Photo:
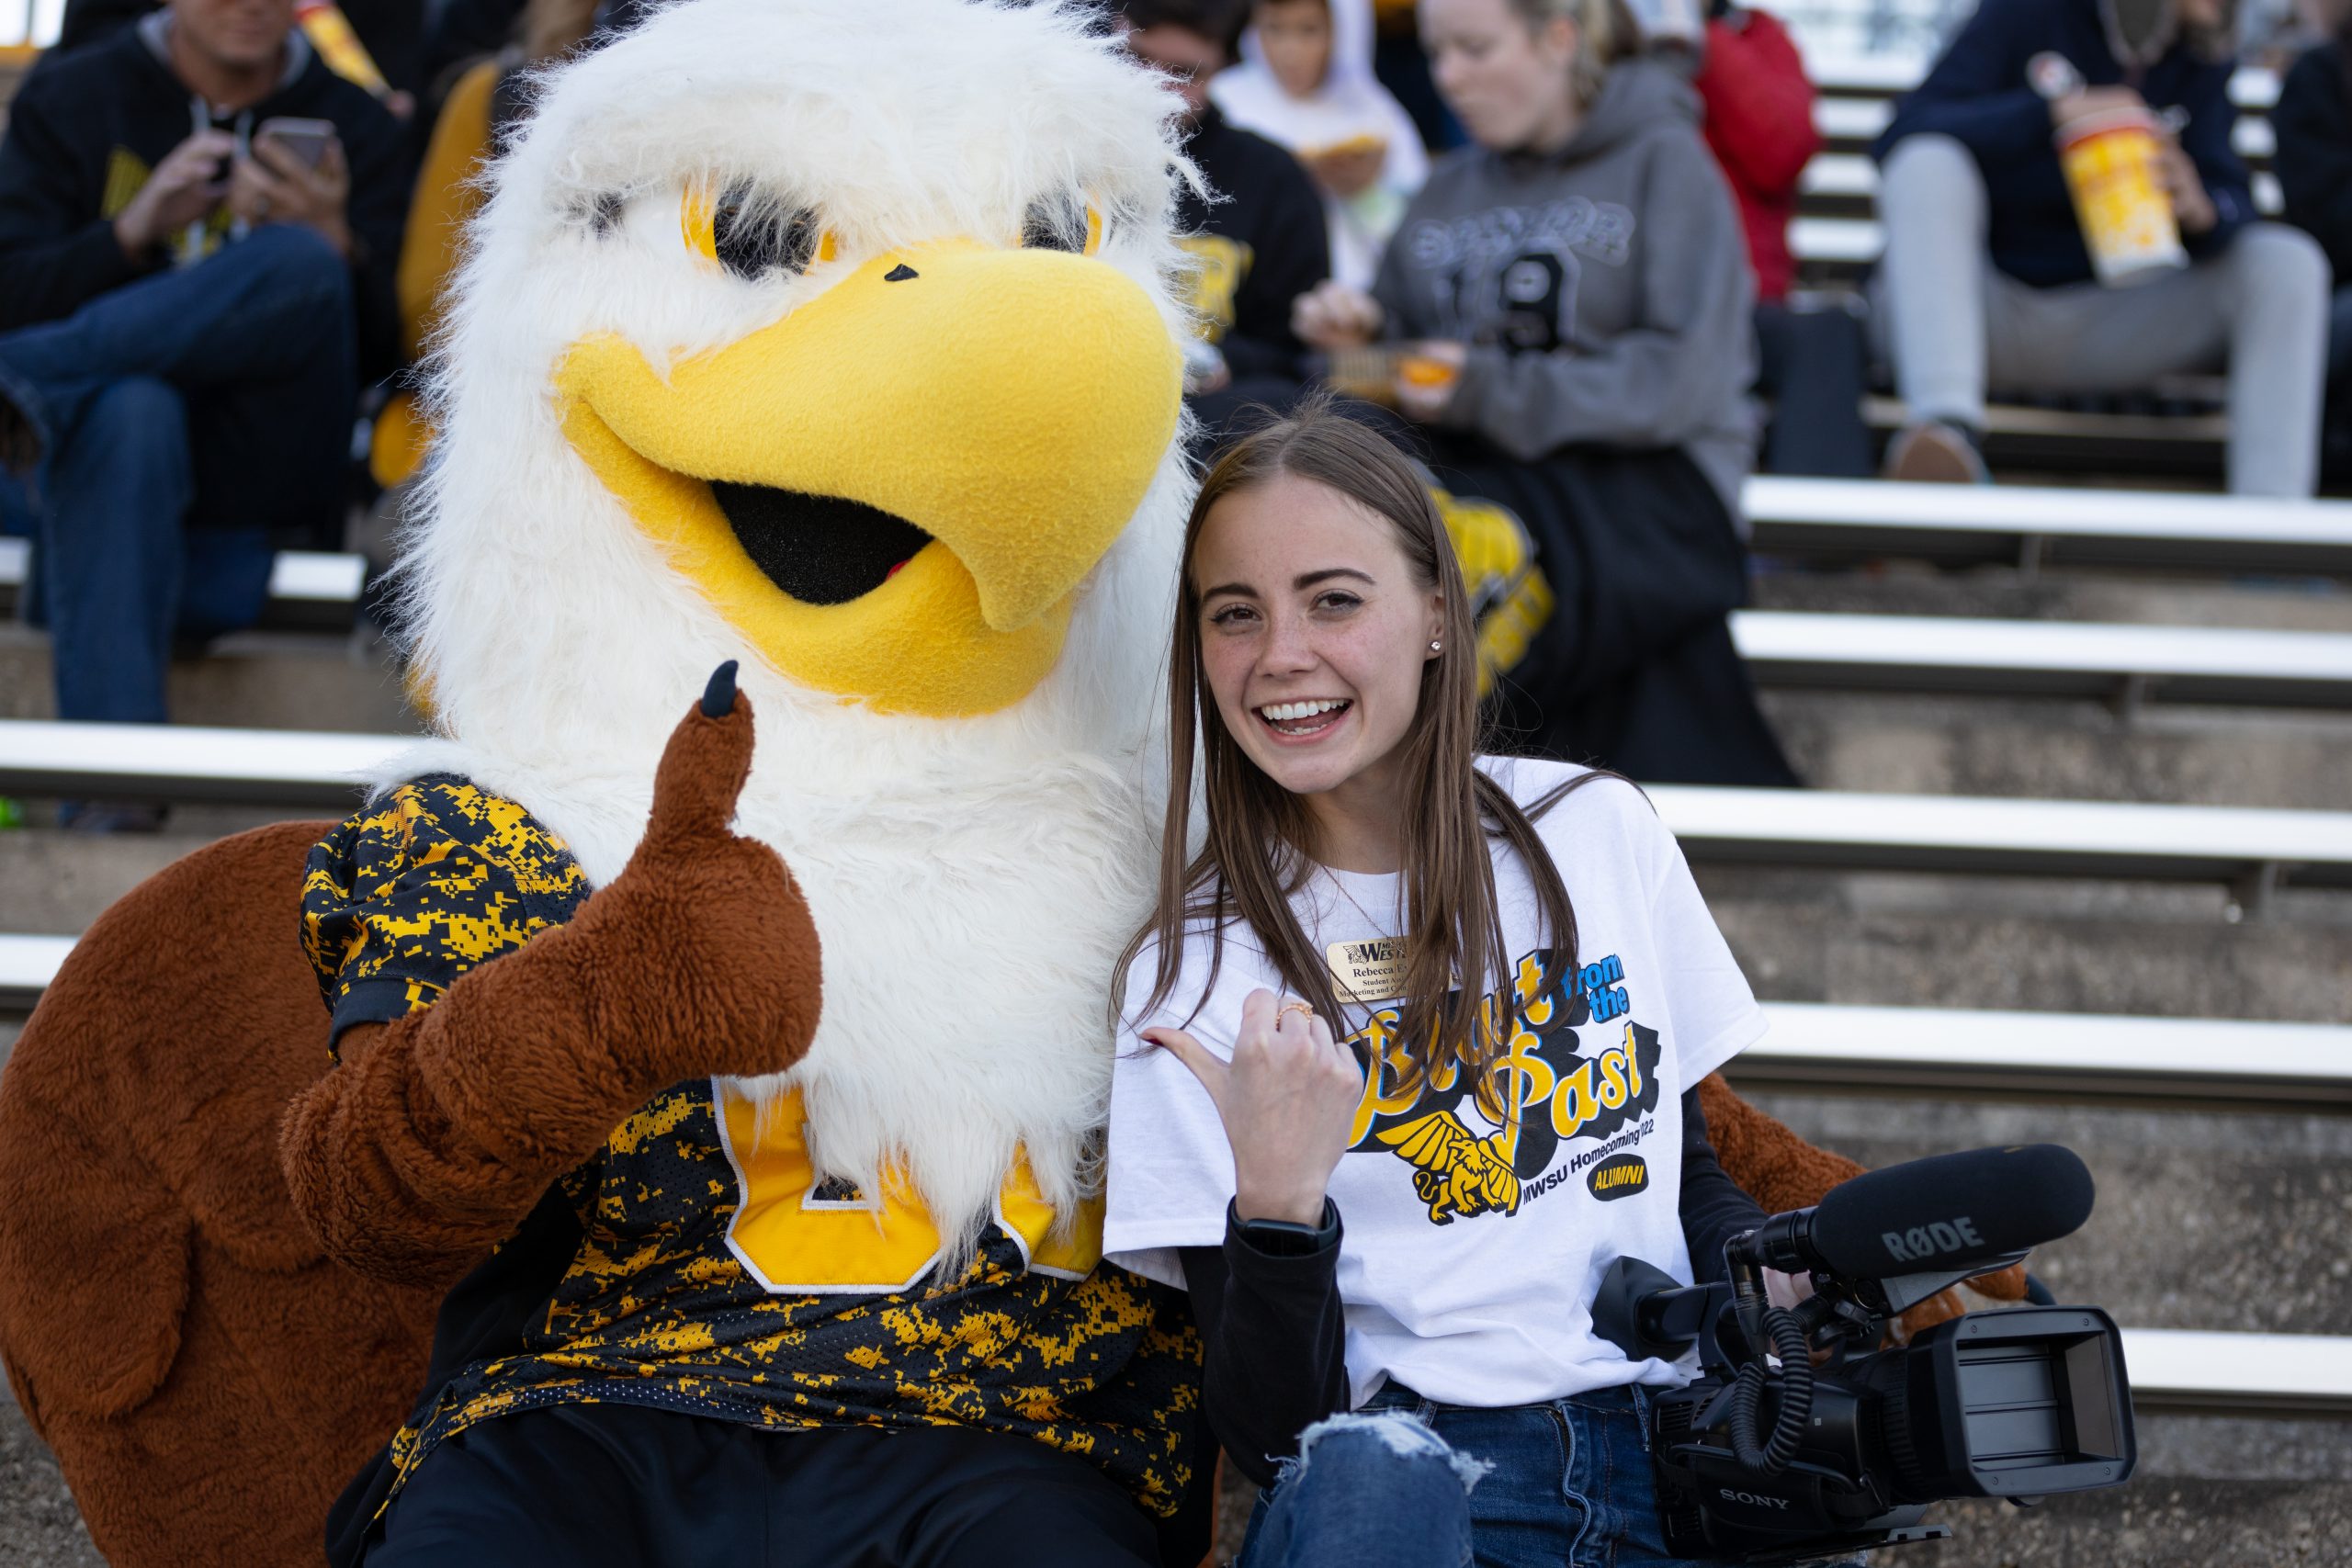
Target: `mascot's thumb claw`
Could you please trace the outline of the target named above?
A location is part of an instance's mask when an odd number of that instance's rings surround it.
[[[736,686],[737,663],[731,660],[716,669],[701,699],[673,732],[657,770],[648,838],[667,840],[726,834],[750,769],[754,747],[754,728],[750,701]]]
[[[738,695],[736,678],[739,663],[731,659],[718,666],[708,681],[701,704],[701,712],[704,717],[716,719],[724,717],[733,710]]]

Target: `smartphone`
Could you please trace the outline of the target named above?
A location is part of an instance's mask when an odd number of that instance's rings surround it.
[[[257,139],[269,139],[308,168],[316,170],[324,159],[328,146],[336,140],[335,126],[327,119],[292,117],[276,117],[262,122],[255,134]]]

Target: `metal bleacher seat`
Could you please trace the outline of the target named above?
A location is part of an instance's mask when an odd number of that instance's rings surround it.
[[[2134,1404],[2138,1409],[2277,1416],[2352,1415],[2352,1337],[2211,1332],[2125,1328],[2122,1334]]]
[[[2352,576],[2352,503],[2288,502],[2149,491],[2003,485],[1996,489],[1758,476],[1747,481],[1743,500],[1758,551],[1767,556],[1917,558],[1959,563],[2004,562],[2023,566],[2086,565],[2232,572],[2293,572]],[[266,626],[293,628],[349,626],[368,579],[367,562],[358,555],[286,550],[274,565]],[[23,588],[31,552],[23,540],[0,539],[0,613],[13,604]]]
[[[1742,1055],[1732,1073],[1744,1083],[1777,1087],[1924,1089],[2054,1095],[2075,1102],[2112,1099],[2246,1106],[2352,1107],[2352,1026],[2226,1020],[2182,1019],[1957,1009],[1768,1002],[1770,1033]]]
[[[1766,1005],[1771,1031],[1740,1056],[1731,1074],[1744,1085],[1781,1088],[1898,1089],[2061,1095],[2073,1102],[2106,1100],[2352,1107],[2352,1026],[2012,1011],[1772,1002]],[[0,934],[0,1011],[28,1011],[74,945],[70,936]]]
[[[147,726],[0,720],[0,790],[29,794],[239,802],[345,811],[355,802],[364,781],[414,740],[415,737],[187,726]]]
[[[365,558],[349,553],[288,550],[277,552],[273,563],[264,625],[279,629],[339,629],[351,624],[368,577]],[[0,537],[0,615],[12,611],[20,600],[30,570],[31,549],[28,540]]]
[[[1651,798],[1694,860],[1763,863],[1834,869],[1956,871],[2222,882],[2256,906],[2281,886],[2352,886],[2352,813],[1663,785],[1651,788]],[[0,721],[0,790],[30,794],[252,801],[342,811],[354,803],[361,780],[377,773],[413,739],[292,731]]]
[[[2237,629],[1749,610],[1734,613],[1731,627],[1739,650],[1760,685],[2066,695],[2102,698],[2133,706],[2154,701],[2319,706],[2352,706],[2352,635]]]
[[[2089,565],[2229,573],[2279,572],[2352,575],[2352,503],[2273,500],[2168,492],[2001,485],[1996,488],[1762,477],[1749,480],[1743,500],[1760,554],[1852,558],[1885,556],[1961,562],[2007,562],[2030,569],[2043,565]]]
[[[1826,790],[1783,791],[1685,785],[1653,785],[1649,796],[1692,861],[1769,864],[1837,870],[1965,872],[2222,883],[2235,888],[2244,903],[2259,908],[2279,887],[2352,887],[2352,813],[2195,806],[1900,795]]]

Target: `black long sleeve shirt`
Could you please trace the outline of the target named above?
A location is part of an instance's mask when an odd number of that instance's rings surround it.
[[[1279,1257],[1259,1250],[1229,1224],[1221,1247],[1179,1249],[1205,1355],[1204,1406],[1211,1428],[1244,1474],[1261,1486],[1272,1484],[1277,1462],[1295,1452],[1297,1437],[1307,1426],[1350,1407],[1344,1357],[1343,1315],[1336,1275],[1340,1239],[1307,1257]],[[1683,1142],[1679,1213],[1698,1281],[1722,1278],[1724,1244],[1730,1236],[1760,1224],[1766,1215],[1722,1168],[1712,1145],[1696,1090],[1682,1096]]]
[[[1179,193],[1178,224],[1201,267],[1197,301],[1212,336],[1236,377],[1296,376],[1304,347],[1291,329],[1292,302],[1329,275],[1328,226],[1321,201],[1310,177],[1291,154],[1268,140],[1227,123],[1213,106],[1203,110],[1186,141],[1186,150],[1217,193],[1217,200],[1205,204],[1187,187]]]

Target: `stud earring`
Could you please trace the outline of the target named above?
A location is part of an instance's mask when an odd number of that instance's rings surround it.
[[[1437,639],[1432,639],[1430,644],[1430,649],[1432,653],[1442,652],[1442,642]]]

